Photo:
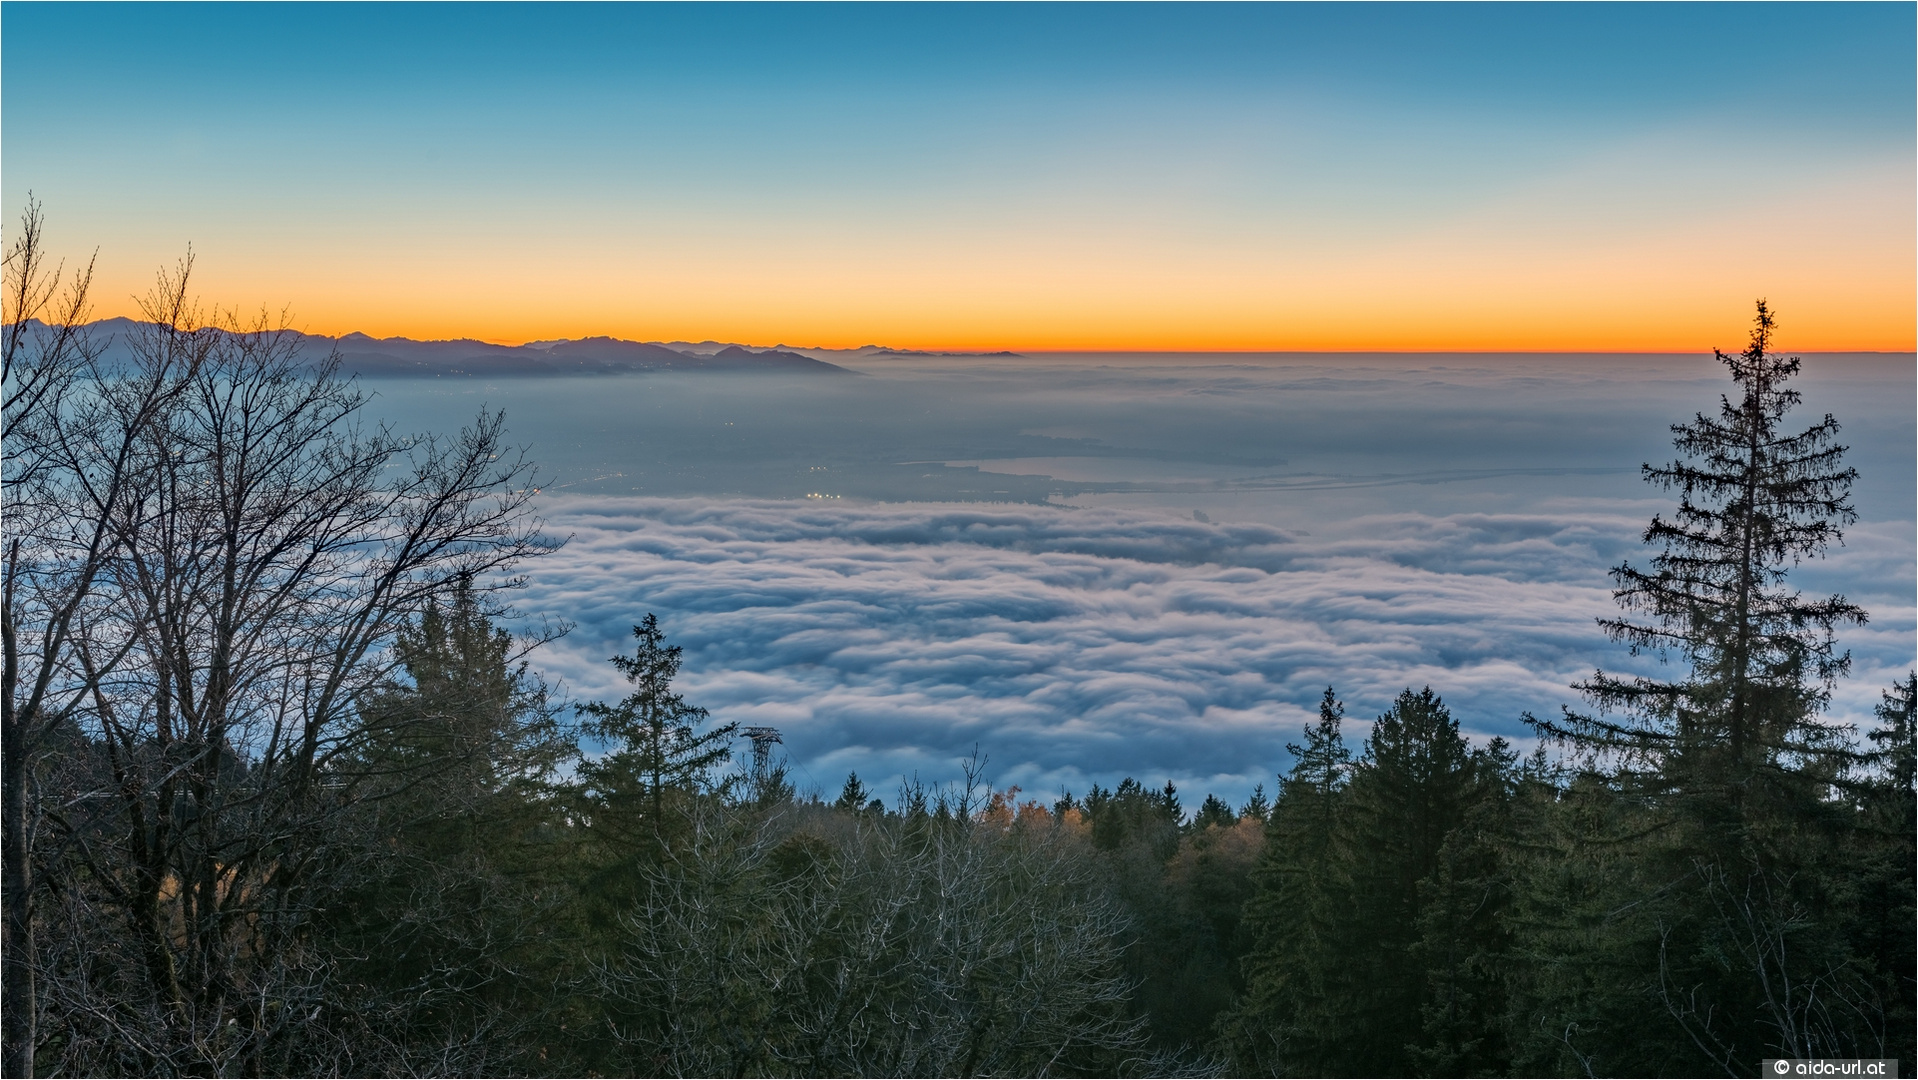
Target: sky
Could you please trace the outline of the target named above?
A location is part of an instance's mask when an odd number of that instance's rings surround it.
[[[1683,351],[1736,347],[1753,298],[1770,299],[1799,351],[1912,350],[1915,314],[1914,11],[1912,4],[1490,5],[61,5],[12,3],[0,8],[0,197],[15,216],[31,192],[44,203],[52,246],[71,260],[97,250],[97,314],[128,315],[157,270],[191,249],[202,294],[226,304],[287,310],[306,331],[514,341],[589,336],[933,349]]]

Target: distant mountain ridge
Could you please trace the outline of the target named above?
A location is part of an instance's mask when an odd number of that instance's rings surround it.
[[[780,348],[756,350],[737,345],[709,343],[719,347],[710,354],[603,336],[509,346],[468,339],[422,341],[403,337],[377,338],[356,331],[335,337],[292,332],[302,353],[318,360],[337,349],[345,372],[373,376],[485,376],[607,374],[653,371],[698,372],[776,372],[790,374],[850,375],[855,373],[836,364]],[[113,338],[109,351],[121,351],[123,342],[140,324],[120,316],[87,324],[97,339]]]
[[[293,332],[302,352],[318,359],[337,349],[347,372],[375,376],[488,376],[594,374],[653,371],[702,372],[781,372],[791,374],[858,374],[832,360],[989,359],[1024,358],[1015,352],[943,352],[870,345],[854,348],[797,347],[780,344],[766,349],[718,341],[639,342],[607,336],[537,341],[508,346],[474,339],[417,340],[401,336],[380,338],[354,331],[336,337]],[[130,318],[114,317],[87,324],[97,337],[122,340],[140,324]]]

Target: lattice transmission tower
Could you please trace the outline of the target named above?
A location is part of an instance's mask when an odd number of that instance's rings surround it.
[[[784,744],[779,732],[776,728],[765,726],[746,727],[742,734],[752,742],[752,774],[755,782],[763,782],[769,772],[771,749],[773,744]]]

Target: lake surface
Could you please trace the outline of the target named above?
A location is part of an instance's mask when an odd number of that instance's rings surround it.
[[[1237,799],[1273,777],[1328,684],[1347,702],[1354,742],[1400,688],[1432,684],[1474,737],[1524,737],[1520,715],[1579,703],[1567,684],[1592,670],[1655,670],[1602,638],[1592,620],[1613,612],[1608,568],[1646,555],[1637,534],[1676,499],[1641,482],[1639,464],[1672,458],[1669,425],[1713,408],[1731,384],[1710,356],[1286,355],[1047,355],[1027,358],[862,360],[855,376],[635,375],[610,377],[369,379],[374,413],[406,429],[449,430],[494,407],[542,467],[541,514],[568,546],[533,565],[519,608],[577,624],[535,662],[581,699],[623,693],[607,658],[648,610],[687,651],[683,689],[718,719],[779,726],[800,780],[834,792],[850,768],[883,790],[904,775],[940,779],[977,743],[998,779],[1043,794],[1131,776]],[[1836,414],[1860,477],[1846,546],[1794,578],[1804,590],[1842,591],[1872,612],[1870,626],[1845,633],[1857,671],[1834,695],[1834,718],[1866,723],[1879,691],[1911,665],[1914,648],[1914,365],[1912,356],[1807,356],[1798,424]]]

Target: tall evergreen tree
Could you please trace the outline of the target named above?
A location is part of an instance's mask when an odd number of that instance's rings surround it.
[[[839,797],[834,804],[835,808],[849,812],[858,812],[866,809],[871,799],[871,793],[854,771],[849,773]]]
[[[1214,795],[1208,794],[1190,824],[1190,828],[1200,833],[1211,827],[1231,827],[1238,819],[1238,815],[1234,813],[1228,804]]]
[[[1162,1044],[1176,1044],[1189,1034],[1190,974],[1198,930],[1166,877],[1168,863],[1180,850],[1182,810],[1172,782],[1157,791],[1129,776],[1110,791],[1094,783],[1079,806],[1108,881],[1131,915],[1133,938],[1125,953],[1126,974],[1138,985],[1135,1000],[1143,1012],[1154,1018],[1153,1035]]]
[[[1221,1022],[1222,1043],[1237,1069],[1245,1073],[1277,1074],[1289,1071],[1343,1072],[1342,1056],[1352,1054],[1347,1021],[1353,987],[1343,964],[1350,946],[1346,911],[1351,889],[1349,867],[1340,848],[1340,822],[1350,771],[1350,754],[1340,732],[1344,709],[1329,686],[1320,702],[1318,723],[1305,729],[1305,745],[1287,744],[1295,762],[1281,781],[1267,827],[1267,842],[1253,877],[1257,891],[1247,903],[1243,923],[1253,945],[1242,963],[1247,989],[1239,1006]]]
[[[1458,788],[1458,818],[1439,848],[1436,867],[1418,883],[1418,939],[1409,952],[1415,970],[1424,980],[1420,989],[1421,1037],[1412,1052],[1416,1070],[1423,1075],[1502,1075],[1510,1072],[1511,1051],[1507,1020],[1506,966],[1512,942],[1507,924],[1513,892],[1508,850],[1515,837],[1514,804],[1521,778],[1516,755],[1503,739],[1495,738],[1485,747],[1471,751]]]
[[[1918,927],[1918,907],[1914,903],[1914,888],[1918,881],[1918,738],[1914,734],[1918,712],[1918,672],[1910,672],[1884,695],[1876,713],[1881,725],[1870,734],[1878,769],[1863,793],[1861,901],[1856,912],[1854,934],[1861,957],[1871,965],[1884,1007],[1884,1029],[1890,1038],[1881,1053],[1908,1061],[1918,1060]]]
[[[1739,355],[1716,353],[1738,387],[1737,397],[1723,396],[1717,417],[1703,414],[1672,428],[1682,460],[1643,468],[1646,480],[1681,496],[1675,518],[1654,517],[1643,540],[1661,549],[1643,570],[1626,561],[1612,571],[1624,617],[1600,620],[1606,632],[1638,653],[1677,654],[1689,671],[1675,680],[1615,676],[1601,670],[1577,686],[1603,712],[1619,712],[1623,718],[1575,716],[1540,725],[1544,732],[1611,759],[1628,775],[1672,797],[1738,803],[1765,774],[1804,768],[1844,754],[1843,734],[1816,721],[1833,681],[1849,669],[1850,655],[1834,649],[1835,627],[1865,622],[1866,612],[1839,595],[1810,599],[1784,585],[1788,569],[1842,541],[1842,527],[1856,519],[1848,494],[1857,471],[1841,464],[1846,448],[1836,442],[1840,424],[1830,415],[1798,432],[1783,430],[1784,417],[1801,399],[1784,384],[1800,370],[1801,360],[1772,352],[1775,315],[1759,300],[1749,346]]]
[[[1108,851],[1140,846],[1161,864],[1177,850],[1182,812],[1175,785],[1169,780],[1161,791],[1155,792],[1128,776],[1111,792],[1094,784],[1081,804],[1096,845]]]
[[[1643,470],[1648,481],[1680,495],[1675,517],[1655,516],[1643,538],[1658,549],[1644,569],[1625,562],[1612,571],[1623,616],[1600,624],[1633,651],[1682,660],[1686,670],[1675,679],[1623,678],[1601,671],[1578,685],[1601,714],[1535,723],[1598,774],[1577,796],[1594,810],[1582,820],[1566,864],[1612,868],[1581,886],[1564,874],[1550,906],[1605,910],[1603,934],[1557,932],[1558,964],[1602,974],[1597,988],[1557,981],[1558,1003],[1539,1006],[1553,1031],[1585,1030],[1582,1067],[1593,1067],[1593,1046],[1606,1048],[1606,1071],[1671,1068],[1738,1074],[1759,1058],[1870,1055],[1885,1008],[1847,926],[1861,901],[1857,854],[1848,839],[1858,819],[1837,792],[1863,758],[1842,728],[1819,720],[1834,681],[1849,670],[1849,655],[1835,648],[1837,627],[1865,622],[1865,612],[1839,595],[1809,599],[1785,583],[1793,566],[1823,554],[1855,517],[1838,424],[1831,416],[1793,432],[1783,422],[1801,396],[1784,385],[1800,371],[1800,360],[1773,352],[1776,318],[1761,300],[1747,349],[1719,356],[1737,387],[1717,411],[1673,427],[1681,460]]]
[[[330,898],[313,936],[341,959],[341,973],[361,990],[362,1007],[381,1016],[387,1037],[412,1048],[462,1038],[461,1067],[522,1069],[530,1063],[528,1043],[556,1007],[551,987],[569,961],[564,913],[570,898],[560,884],[570,847],[554,795],[558,768],[577,749],[571,733],[559,723],[543,683],[513,658],[512,635],[490,622],[469,580],[460,580],[447,602],[431,602],[418,620],[401,630],[393,650],[406,679],[394,681],[364,701],[369,743],[341,773],[358,776],[369,794],[355,819],[360,831],[340,834],[341,857],[363,868],[355,885]]]
[[[592,808],[593,826],[624,846],[643,835],[655,844],[666,840],[667,811],[674,798],[693,794],[710,781],[713,770],[728,759],[737,731],[736,723],[700,730],[708,715],[705,709],[690,705],[671,686],[682,665],[682,648],[668,645],[653,613],[632,629],[637,642],[633,657],[613,657],[611,661],[636,688],[616,705],[594,702],[581,706],[589,733],[613,746],[603,758],[582,762],[577,771]]]
[[[1875,754],[1882,769],[1881,788],[1893,796],[1891,801],[1909,821],[1913,820],[1914,806],[1910,797],[1918,787],[1918,736],[1913,732],[1918,716],[1918,671],[1914,671],[1883,694],[1875,713],[1882,725],[1869,734],[1869,740],[1878,747]]]
[[[1246,1074],[1372,1076],[1501,1072],[1508,1066],[1502,963],[1507,946],[1502,923],[1510,890],[1502,850],[1508,836],[1515,756],[1501,740],[1473,751],[1444,703],[1428,688],[1404,691],[1375,723],[1358,760],[1352,761],[1338,731],[1343,709],[1329,689],[1304,747],[1290,746],[1295,759],[1273,808],[1255,894],[1244,915],[1255,942],[1244,962],[1247,987],[1241,1004],[1221,1025],[1221,1050]]]
[[[1392,1076],[1416,1072],[1415,1046],[1421,1037],[1413,1022],[1424,1015],[1428,977],[1420,946],[1427,901],[1444,865],[1444,856],[1464,818],[1477,780],[1476,762],[1448,709],[1429,687],[1417,692],[1406,689],[1377,721],[1353,770],[1346,798],[1348,867],[1351,890],[1347,919],[1354,940],[1342,963],[1348,979],[1357,977],[1347,1022],[1354,1028],[1362,1074]]]
[[[1253,792],[1239,811],[1240,818],[1254,818],[1263,824],[1269,816],[1271,808],[1263,783],[1255,785]]]
[[[399,630],[393,652],[408,681],[388,685],[369,697],[364,709],[370,722],[365,766],[414,786],[433,786],[438,805],[483,800],[510,787],[542,784],[576,746],[548,706],[546,689],[523,662],[514,664],[512,636],[487,617],[469,579],[460,579],[445,603],[431,601],[419,619]]]

